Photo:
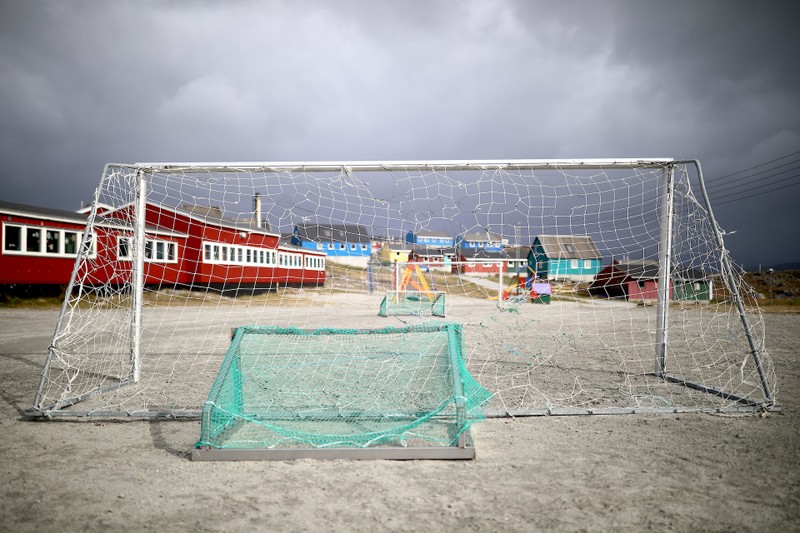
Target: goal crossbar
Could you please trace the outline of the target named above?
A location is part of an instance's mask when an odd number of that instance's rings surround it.
[[[455,170],[535,170],[558,169],[604,169],[655,168],[670,164],[675,160],[671,158],[600,158],[598,159],[520,159],[498,160],[425,160],[355,161],[306,161],[284,162],[146,162],[134,163],[134,167],[156,171],[174,171],[196,169],[201,169],[213,172],[262,171],[288,171],[327,172],[348,169],[354,171],[400,171],[422,169],[434,171]]]

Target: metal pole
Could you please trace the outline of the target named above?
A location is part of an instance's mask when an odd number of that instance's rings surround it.
[[[659,242],[659,269],[658,292],[657,321],[656,356],[656,363],[655,372],[657,376],[663,377],[666,372],[666,364],[668,337],[668,319],[670,292],[672,235],[674,207],[674,167],[671,165],[663,169],[663,192],[661,196],[660,215],[661,232]]]
[[[768,269],[769,277],[770,299],[770,305],[774,305],[773,294],[774,294],[773,289],[773,277],[774,269],[770,268]]]
[[[141,351],[142,307],[144,280],[144,268],[146,208],[146,182],[144,172],[138,170],[136,174],[136,201],[134,211],[134,256],[132,278],[132,296],[131,301],[133,318],[131,332],[131,354],[133,381],[139,383],[141,366]]]
[[[752,333],[752,327],[746,313],[744,305],[733,272],[728,252],[725,248],[722,233],[715,219],[705,185],[701,166],[699,160],[688,160],[684,161],[676,161],[675,164],[693,164],[697,170],[699,183],[711,224],[713,228],[720,254],[720,265],[721,273],[731,293],[731,297],[737,308],[754,363],[758,372],[767,405],[770,406],[774,404],[773,394],[763,367],[760,351]]]

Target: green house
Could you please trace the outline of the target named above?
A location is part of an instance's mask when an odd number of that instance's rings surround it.
[[[536,274],[536,278],[554,281],[563,281],[584,282],[593,280],[601,268],[601,256],[591,237],[584,235],[561,235],[557,236],[537,236],[534,240],[528,255],[528,271]]]
[[[713,280],[703,272],[694,268],[677,268],[672,275],[672,299],[678,301],[702,301],[707,302],[713,300]]]

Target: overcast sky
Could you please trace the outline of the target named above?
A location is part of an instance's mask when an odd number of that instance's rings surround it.
[[[792,1],[458,1],[205,1],[0,1],[0,200],[75,210],[91,197],[105,162],[166,161],[234,161],[666,157],[700,160],[720,205],[715,208],[721,226],[731,233],[726,241],[737,262],[749,265],[800,261],[800,171],[790,171],[800,152],[800,3]],[[763,171],[784,163],[782,176]]]

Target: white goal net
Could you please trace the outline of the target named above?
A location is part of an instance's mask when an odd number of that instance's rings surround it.
[[[380,328],[440,319],[463,326],[463,355],[472,376],[493,395],[487,413],[505,415],[703,410],[751,410],[777,407],[774,370],[764,343],[764,326],[754,294],[730,260],[704,194],[699,164],[665,159],[559,160],[304,163],[108,164],[96,192],[84,240],[96,243],[78,258],[32,409],[33,415],[197,416],[230,343],[232,329],[245,325],[308,328]],[[398,293],[416,294],[427,312],[381,313],[381,300]],[[392,387],[405,387],[388,372],[375,378]],[[435,301],[443,312],[429,312]]]

